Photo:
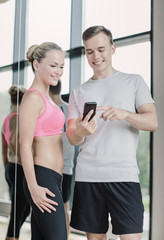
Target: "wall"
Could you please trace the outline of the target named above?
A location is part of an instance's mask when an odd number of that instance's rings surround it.
[[[164,18],[164,0],[153,0],[154,9],[153,12],[153,42],[153,63],[154,97],[159,119],[159,127],[157,131],[154,135],[153,159],[153,197],[152,202],[153,200],[152,219],[152,240],[164,240],[164,228],[163,224],[164,214],[164,140],[163,142],[164,134],[164,45],[164,32],[163,28]]]

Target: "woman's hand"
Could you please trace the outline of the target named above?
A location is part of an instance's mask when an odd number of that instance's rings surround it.
[[[55,194],[53,193],[48,189],[43,187],[38,186],[34,188],[30,191],[32,199],[35,204],[40,210],[40,211],[44,213],[44,211],[46,211],[50,213],[52,212],[50,211],[56,211],[56,207],[55,209],[52,205],[56,205],[57,207],[58,203],[48,198],[47,195],[52,196],[50,197],[55,197]]]

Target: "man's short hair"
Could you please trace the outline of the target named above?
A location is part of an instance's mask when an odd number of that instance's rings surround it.
[[[99,25],[95,26],[92,26],[86,29],[83,33],[82,37],[83,41],[86,41],[91,38],[95,36],[100,33],[103,33],[108,36],[110,43],[113,44],[113,37],[111,31],[107,29],[103,26]]]

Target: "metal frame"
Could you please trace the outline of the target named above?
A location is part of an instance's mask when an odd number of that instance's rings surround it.
[[[12,83],[17,85],[21,84],[22,86],[24,83],[24,69],[25,71],[24,64],[25,53],[26,33],[26,0],[16,0],[15,13],[15,17],[14,34],[14,38],[13,57],[13,63],[15,63],[13,66],[13,78]]]

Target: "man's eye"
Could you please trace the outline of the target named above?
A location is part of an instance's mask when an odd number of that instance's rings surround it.
[[[49,65],[52,67],[56,67],[56,65]]]
[[[87,52],[88,55],[92,54],[94,52]]]

